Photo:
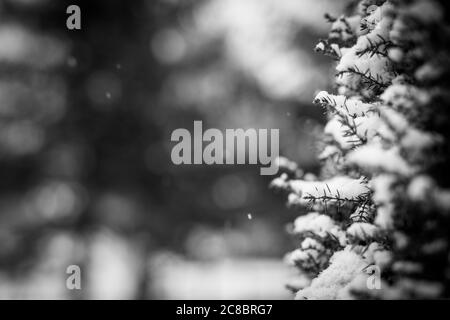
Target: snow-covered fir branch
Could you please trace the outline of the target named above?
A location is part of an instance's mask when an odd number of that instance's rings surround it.
[[[320,40],[315,50],[336,60],[335,93],[320,91],[313,100],[316,105],[327,110],[328,121],[324,128],[325,142],[319,158],[324,163],[319,175],[306,174],[292,161],[282,158],[279,162],[282,174],[272,181],[271,187],[286,192],[289,205],[301,214],[292,225],[291,231],[299,246],[286,255],[286,261],[309,280],[300,285],[292,284],[288,285],[298,299],[328,299],[373,298],[381,299],[450,297],[450,173],[448,166],[450,151],[450,99],[448,88],[450,73],[449,27],[441,2],[426,0],[363,0],[356,3],[348,14],[337,17],[327,14],[325,17],[331,28],[328,38]],[[368,286],[371,265],[381,269],[381,286],[375,289]]]

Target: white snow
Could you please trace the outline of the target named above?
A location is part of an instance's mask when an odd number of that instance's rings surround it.
[[[297,292],[296,299],[336,299],[345,288],[357,275],[361,273],[363,269],[367,264],[360,255],[351,250],[350,245],[343,250],[337,252],[330,258],[330,266],[319,274],[317,278],[313,279],[310,286]]]
[[[275,188],[282,189],[287,189],[289,185],[288,180],[288,176],[285,172],[278,177],[272,180],[270,186]]]
[[[319,51],[323,51],[325,50],[325,46],[323,42],[319,42],[315,47],[315,50]]]
[[[293,232],[297,234],[302,234],[312,232],[317,235],[321,237],[326,237],[329,233],[339,238],[343,233],[340,227],[336,225],[332,218],[326,215],[320,214],[316,212],[312,212],[302,216],[298,217],[294,222],[294,228]]]
[[[423,105],[429,102],[430,98],[429,94],[425,91],[411,85],[402,83],[400,78],[397,82],[394,78],[393,84],[388,87],[383,93],[380,97],[387,104],[393,107],[394,109],[399,110],[400,108],[407,109],[417,108],[417,104]]]
[[[426,81],[433,80],[440,77],[442,75],[443,69],[439,66],[432,62],[427,62],[417,69],[415,73],[415,78],[420,81]]]
[[[318,157],[319,159],[323,160],[333,156],[340,153],[340,149],[333,145],[327,145]]]
[[[393,47],[395,48],[391,48],[388,50],[388,54],[389,58],[396,62],[401,62],[404,56],[404,54],[403,50],[397,47]]]
[[[296,162],[292,161],[285,157],[280,156],[275,159],[275,163],[278,167],[280,169],[284,169],[289,171],[294,172],[298,169],[298,166]]]
[[[400,154],[398,148],[394,147],[390,149],[384,149],[380,144],[368,144],[363,146],[362,146],[349,153],[347,158],[348,162],[359,166],[366,169],[385,171],[391,173],[396,173],[405,176],[411,176],[415,171]]]
[[[351,49],[345,52],[336,68],[337,72],[346,72],[352,69],[355,69],[362,73],[369,75],[373,79],[379,78],[379,82],[385,84],[392,80],[393,76],[388,69],[389,63],[389,59],[383,56],[377,55],[369,56],[371,55],[366,54],[361,57],[358,56],[358,52],[356,47],[352,47]],[[355,77],[359,78],[359,75],[355,75]]]
[[[393,216],[394,212],[394,208],[393,204],[390,203],[382,206],[378,208],[376,217],[374,223],[384,230],[389,230],[393,228],[394,224]]]
[[[314,268],[318,265],[326,263],[328,256],[326,252],[326,248],[317,240],[309,237],[302,241],[301,248],[295,250],[287,254],[285,257],[286,262],[290,265],[300,265],[304,268]]]
[[[354,200],[365,194],[369,191],[367,184],[363,178],[355,179],[345,176],[337,176],[328,180],[322,181],[316,181],[294,180],[289,181],[290,189],[307,202],[306,198],[311,196],[316,198],[325,197]]]
[[[325,91],[320,91],[316,96],[314,100],[315,102],[319,102],[329,104],[339,112],[342,112],[342,114],[353,116],[362,116],[373,109],[373,105],[368,103],[364,103],[358,99],[354,98],[349,98],[343,95],[334,95],[329,93]]]
[[[325,247],[316,239],[308,237],[309,238],[304,239],[301,244],[301,248],[304,250],[310,249],[314,249],[318,251],[324,251],[325,249]]]
[[[387,250],[377,250],[379,251],[375,251],[373,254],[374,263],[382,270],[386,268],[392,261],[393,259],[393,253]]]
[[[394,194],[392,188],[394,184],[397,180],[396,176],[392,174],[381,174],[371,179],[370,184],[371,189],[374,191],[372,199],[378,205],[382,204],[386,204],[392,201]]]
[[[389,40],[389,33],[390,27],[392,23],[392,19],[389,17],[385,17],[379,21],[374,29],[369,33],[365,35],[359,37],[355,47],[356,52],[361,51],[366,49],[383,43],[383,41]]]
[[[345,16],[341,16],[335,20],[332,24],[330,34],[330,38],[335,39],[341,39],[342,41],[346,41],[351,39],[354,35],[353,32],[349,26],[348,22]]]
[[[350,126],[343,124],[342,119],[339,115],[335,115],[327,124],[324,129],[324,133],[332,137],[339,145],[339,146],[345,150],[349,150],[360,143],[361,139],[366,139],[374,137],[378,132],[383,123],[377,114],[363,116],[354,118],[349,121]],[[353,131],[357,134],[352,134]]]
[[[360,222],[355,222],[346,230],[347,234],[351,239],[364,241],[368,241],[372,239],[375,239],[379,234],[379,229],[374,225],[370,223]]]

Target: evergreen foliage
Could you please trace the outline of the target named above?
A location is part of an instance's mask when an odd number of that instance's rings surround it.
[[[328,121],[324,129],[324,145],[319,157],[323,164],[319,175],[304,174],[286,158],[279,162],[283,173],[271,183],[273,187],[288,193],[288,203],[302,214],[295,220],[290,229],[298,244],[298,248],[286,255],[286,261],[300,270],[299,282],[288,284],[298,299],[336,299],[359,298],[394,299],[450,297],[449,232],[450,228],[449,151],[449,59],[449,26],[447,12],[441,3],[426,0],[398,1],[363,0],[352,5],[348,14],[336,18],[326,14],[326,19],[331,25],[329,36],[317,43],[316,50],[337,60],[334,93],[320,91],[314,99],[315,104],[326,111]],[[369,286],[378,269],[381,275],[381,286]]]

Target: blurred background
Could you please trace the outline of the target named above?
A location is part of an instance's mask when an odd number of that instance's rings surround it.
[[[260,176],[258,166],[240,166],[173,165],[170,159],[172,131],[177,128],[192,129],[194,120],[202,120],[205,128],[280,128],[280,153],[299,163],[304,170],[317,171],[315,143],[324,121],[322,111],[311,106],[315,91],[329,89],[332,61],[313,52],[319,37],[325,37],[328,27],[323,18],[324,13],[341,13],[345,2],[328,0],[89,0],[0,0],[0,299],[7,299],[273,299],[290,299],[292,294],[283,286],[293,274],[282,262],[283,254],[294,246],[284,227],[296,214],[285,208],[283,197],[275,195],[267,188],[272,177]],[[82,290],[67,290],[66,285],[66,267],[73,264],[80,265]],[[81,30],[68,30],[66,9],[72,3],[81,7]]]

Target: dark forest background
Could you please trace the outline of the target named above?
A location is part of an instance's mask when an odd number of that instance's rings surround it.
[[[289,274],[282,263],[282,255],[294,246],[283,229],[295,216],[268,187],[271,177],[260,176],[258,166],[174,166],[170,160],[170,133],[177,128],[192,128],[194,120],[203,120],[205,127],[228,128],[280,128],[280,153],[300,163],[307,171],[317,170],[314,142],[324,121],[322,111],[310,105],[316,88],[326,88],[330,62],[312,50],[327,28],[322,18],[326,10],[341,10],[330,1],[281,1],[274,10],[275,1],[215,1],[139,0],[129,1],[3,0],[0,6],[0,298],[185,298],[190,297],[245,298],[284,298],[290,295],[282,286]],[[71,264],[81,265],[83,290],[68,291],[65,287],[66,267]],[[75,3],[81,7],[82,30],[66,30],[66,7]]]

